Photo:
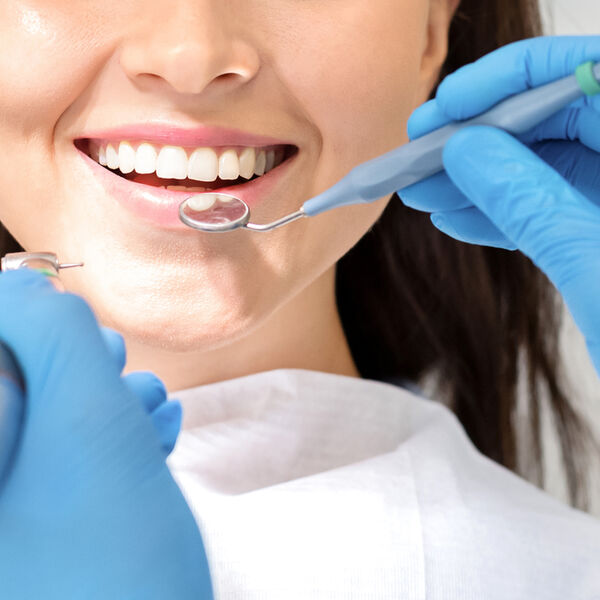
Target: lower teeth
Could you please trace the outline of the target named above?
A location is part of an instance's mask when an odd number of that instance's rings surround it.
[[[171,185],[169,186],[161,186],[161,187],[170,191],[175,191],[196,192],[201,192],[210,191],[209,188],[203,187],[196,187],[176,186]]]

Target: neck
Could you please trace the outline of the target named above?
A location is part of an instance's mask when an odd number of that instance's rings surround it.
[[[275,312],[260,326],[250,334],[229,344],[212,350],[177,353],[141,345],[126,338],[128,357],[125,373],[137,370],[150,370],[162,379],[170,393],[180,390],[279,368],[294,368],[312,370],[356,377],[360,376],[353,361],[342,327],[335,301],[335,265]]]

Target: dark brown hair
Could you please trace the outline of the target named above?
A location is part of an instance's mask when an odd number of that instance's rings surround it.
[[[590,430],[569,399],[561,373],[558,338],[562,312],[560,298],[546,277],[521,253],[464,244],[439,233],[432,225],[427,214],[408,209],[394,196],[378,221],[350,252],[339,261],[337,269],[337,295],[339,311],[357,368],[363,377],[381,380],[407,379],[418,382],[435,372],[441,394],[457,415],[474,444],[485,455],[543,487],[544,483],[542,428],[542,408],[546,396],[557,432],[572,505],[588,508],[586,466],[588,444],[594,442]],[[540,34],[541,28],[537,3],[532,0],[464,0],[450,27],[449,53],[439,78],[505,44]],[[524,417],[529,435],[519,444],[517,417],[518,381],[526,382],[526,409]]]

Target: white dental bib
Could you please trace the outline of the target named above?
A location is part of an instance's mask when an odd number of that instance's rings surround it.
[[[600,597],[600,520],[569,508],[478,453],[449,409],[391,384],[303,370],[280,369],[173,393],[184,406],[184,428],[168,463],[196,517],[205,541],[216,600],[483,600],[529,599],[586,600]]]

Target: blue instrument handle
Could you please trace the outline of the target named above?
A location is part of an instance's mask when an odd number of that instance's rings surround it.
[[[304,203],[302,210],[309,217],[336,207],[377,200],[429,177],[443,170],[443,149],[448,140],[461,129],[475,125],[487,125],[500,128],[514,135],[525,133],[563,108],[586,94],[598,93],[599,86],[594,87],[600,80],[600,64],[585,63],[578,68],[578,73],[536,88],[515,95],[501,102],[486,112],[468,120],[451,123],[411,142],[355,167],[341,180],[323,193]]]

